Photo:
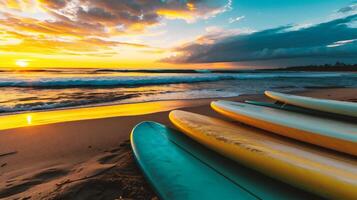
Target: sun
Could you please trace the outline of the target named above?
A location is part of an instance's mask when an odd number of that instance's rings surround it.
[[[27,60],[16,60],[15,64],[20,67],[27,67],[29,64]]]

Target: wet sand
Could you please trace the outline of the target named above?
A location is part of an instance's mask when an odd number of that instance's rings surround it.
[[[57,119],[42,121],[37,126],[35,122],[30,123],[6,128],[5,122],[10,123],[11,121],[0,120],[0,138],[0,199],[86,199],[158,199],[145,181],[135,163],[130,147],[129,136],[132,128],[138,123],[146,120],[159,122],[172,127],[167,116],[171,109],[180,109],[211,116],[223,118],[209,108],[209,102],[214,99],[202,99],[198,100],[188,100],[168,101],[151,104],[131,104],[127,111],[120,114],[103,115],[103,106],[87,110],[62,110],[62,115],[50,114],[44,117]],[[328,89],[308,90],[298,94],[315,97],[357,102],[357,89],[344,89]],[[244,95],[228,99],[237,101],[252,100],[268,100],[262,95]],[[58,116],[67,115],[65,122],[58,122]],[[130,109],[137,110],[130,114]],[[72,118],[67,117],[72,111]],[[74,121],[76,117],[81,120]],[[116,107],[110,109],[120,109]],[[94,112],[102,113],[98,115]]]

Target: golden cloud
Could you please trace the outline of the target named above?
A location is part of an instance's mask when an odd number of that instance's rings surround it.
[[[117,47],[140,48],[148,52],[161,52],[162,49],[155,48],[142,44],[126,42],[118,42],[112,39],[113,36],[142,33],[149,26],[157,25],[162,18],[177,19],[182,19],[188,21],[193,21],[200,18],[206,18],[216,14],[225,10],[229,4],[216,3],[218,1],[197,0],[179,1],[171,0],[163,1],[135,0],[123,0],[119,1],[109,0],[25,0],[23,1],[13,0],[0,1],[0,34],[3,38],[0,42],[0,50],[11,52],[25,52],[53,54],[58,53],[79,53],[101,51],[116,51]]]

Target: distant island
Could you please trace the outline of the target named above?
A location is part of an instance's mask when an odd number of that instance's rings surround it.
[[[260,71],[327,71],[325,72],[332,71],[341,71],[339,72],[347,71],[351,71],[356,72],[357,70],[357,64],[346,64],[341,62],[337,62],[334,64],[315,65],[298,66],[288,67],[271,69],[267,69],[257,70]]]

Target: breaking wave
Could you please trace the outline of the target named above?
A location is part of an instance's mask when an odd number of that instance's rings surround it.
[[[162,74],[158,76],[149,75],[147,76],[97,76],[75,77],[64,77],[27,79],[25,78],[0,78],[0,87],[24,87],[47,88],[95,87],[139,86],[148,85],[175,84],[182,83],[210,82],[214,81],[227,80],[254,79],[286,78],[322,78],[333,77],[348,76],[343,73],[265,73],[241,73],[233,74],[211,73],[204,73],[202,74]]]

